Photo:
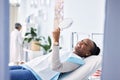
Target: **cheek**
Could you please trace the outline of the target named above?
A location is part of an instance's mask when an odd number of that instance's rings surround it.
[[[86,47],[83,45],[81,45],[81,50],[85,50]]]
[[[86,47],[85,46],[81,46],[81,51],[85,53],[87,52]]]

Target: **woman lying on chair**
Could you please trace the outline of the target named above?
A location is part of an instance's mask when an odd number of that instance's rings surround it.
[[[40,57],[39,59],[34,59],[28,62],[23,65],[17,66],[10,66],[10,80],[58,80],[58,78],[60,74],[60,73],[64,73],[73,71],[80,67],[81,66],[85,64],[84,59],[85,58],[92,55],[98,55],[100,51],[100,50],[97,46],[92,40],[88,39],[83,39],[83,40],[78,42],[75,47],[73,52],[71,52],[72,54],[65,60],[67,61],[61,62],[59,54],[59,40],[60,32],[60,28],[56,28],[53,32],[52,34],[53,36],[53,46],[51,59],[50,64],[48,60],[48,64],[49,64],[51,65],[45,66],[41,69],[40,68],[41,64],[42,65],[39,61],[40,61]]]

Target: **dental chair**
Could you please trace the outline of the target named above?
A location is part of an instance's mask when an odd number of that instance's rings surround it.
[[[93,56],[90,56],[84,59],[85,63],[85,64],[81,66],[77,69],[71,72],[67,73],[60,74],[59,79],[57,80],[91,80],[87,78],[89,78],[89,76],[90,76],[94,73],[101,68],[102,59],[102,55],[95,56],[91,55]],[[44,70],[44,66],[47,66],[49,61],[50,61],[51,57],[51,53],[47,54],[49,55],[45,55],[34,59],[38,59],[38,60],[35,61],[38,61],[39,64],[40,62],[39,60],[42,60],[41,61],[41,66],[38,67],[42,70],[43,68]],[[69,50],[68,52],[64,51],[66,52],[65,54],[63,50],[63,54],[62,52],[60,56],[61,62],[66,60],[70,54],[69,55]],[[38,63],[37,62],[35,63],[36,64]]]
[[[85,64],[74,71],[70,73],[69,74],[65,73],[61,75],[60,74],[59,80],[90,80],[87,78],[95,72],[95,71],[101,67],[102,56],[98,55],[100,56],[91,56],[85,59]]]

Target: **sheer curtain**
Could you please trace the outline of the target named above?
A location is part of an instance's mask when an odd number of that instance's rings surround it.
[[[17,21],[18,14],[18,10],[19,6],[11,4],[10,5],[10,32],[13,31],[14,27],[14,25]]]

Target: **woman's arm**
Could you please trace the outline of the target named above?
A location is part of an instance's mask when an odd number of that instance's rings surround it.
[[[56,28],[53,32],[52,35],[53,33],[53,48],[52,52],[53,50],[52,55],[51,68],[56,71],[61,72],[69,72],[74,70],[80,66],[81,65],[69,62],[65,62],[61,63],[59,55],[59,40],[60,32],[60,28]]]
[[[76,69],[81,65],[73,63],[69,62],[65,62],[61,63],[59,55],[59,46],[53,46],[52,58],[51,67],[53,70],[60,72],[69,72],[74,70]]]

